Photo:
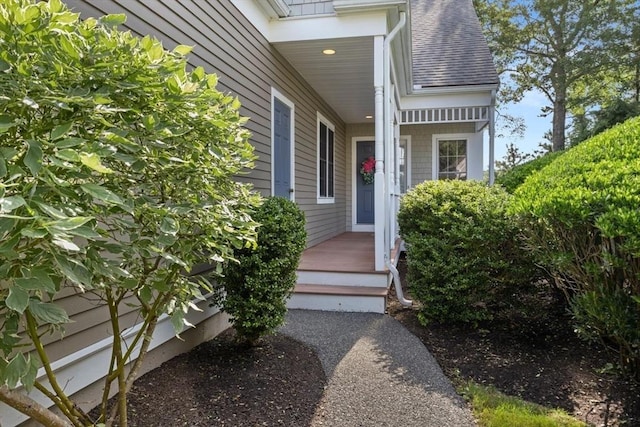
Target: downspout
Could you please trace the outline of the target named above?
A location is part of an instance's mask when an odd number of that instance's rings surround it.
[[[398,299],[403,306],[410,306],[413,302],[404,298],[399,274],[397,269],[391,261],[389,256],[391,236],[390,235],[390,211],[391,186],[389,182],[389,175],[391,155],[391,150],[389,146],[393,140],[393,129],[391,117],[391,98],[390,89],[391,85],[390,72],[390,44],[398,33],[406,24],[406,12],[400,12],[400,18],[398,23],[387,36],[384,41],[383,56],[384,82],[384,120],[383,124],[384,128],[384,140],[387,156],[385,160],[385,181],[387,184],[387,191],[385,195],[385,213],[384,217],[385,223],[385,247],[384,254],[386,266],[392,274],[393,281]]]
[[[385,236],[384,249],[385,264],[387,264],[391,244],[390,227],[390,208],[391,186],[389,181],[390,171],[391,152],[389,147],[393,139],[393,135],[391,111],[391,87],[390,56],[391,43],[395,37],[406,24],[406,12],[400,12],[400,18],[397,24],[385,38],[383,48],[383,66],[384,88],[383,92],[384,100],[384,105],[383,109],[384,113],[383,130],[384,139],[385,165],[384,170],[385,174],[384,179],[387,191],[384,197],[384,219],[385,227],[384,232]]]
[[[386,263],[387,267],[392,274],[394,286],[396,292],[396,296],[398,300],[403,306],[408,307],[412,306],[412,301],[405,298],[403,293],[401,281],[399,273],[394,263],[389,260]]]
[[[496,91],[495,89],[491,91],[491,98],[489,114],[489,185],[492,186],[494,185],[495,177],[495,115],[496,95]]]

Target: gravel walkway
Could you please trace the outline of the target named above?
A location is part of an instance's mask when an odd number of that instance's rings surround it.
[[[389,316],[369,313],[345,313],[298,310],[290,310],[285,325],[279,330],[284,334],[309,345],[316,350],[327,376],[327,387],[313,420],[311,427],[323,426],[350,427],[378,426],[463,427],[476,425],[466,404],[457,394],[435,360],[419,340],[394,319]]]

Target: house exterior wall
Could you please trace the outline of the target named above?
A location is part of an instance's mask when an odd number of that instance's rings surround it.
[[[427,180],[433,179],[433,135],[446,134],[460,134],[475,133],[475,123],[454,123],[450,124],[416,125],[409,125],[401,126],[400,135],[411,135],[411,187]],[[470,150],[468,159],[469,165],[469,172],[470,178],[476,179],[482,179],[483,160],[481,143],[478,151],[477,143]]]
[[[170,49],[179,44],[196,46],[189,56],[190,65],[204,67],[207,72],[217,74],[219,78],[218,90],[236,95],[242,103],[241,114],[250,118],[246,126],[252,133],[251,141],[257,155],[256,168],[238,179],[250,183],[265,196],[271,195],[271,93],[273,88],[294,103],[295,200],[307,217],[308,247],[346,231],[344,220],[346,189],[344,180],[346,163],[345,125],[341,119],[293,68],[228,0],[180,2],[155,0],[140,2],[121,0],[63,0],[67,5],[83,17],[100,16],[110,13],[125,13],[127,17],[126,28],[139,35],[150,34],[162,41],[165,48]],[[88,348],[99,344],[110,336],[107,310],[88,295],[75,295],[71,290],[60,298],[60,304],[67,309],[74,323],[68,324],[63,342],[51,337],[47,347],[55,361],[65,357],[78,358],[70,362],[69,369],[76,372],[74,380],[85,381],[77,373],[84,357],[79,355]],[[317,204],[317,122],[318,112],[335,126],[335,204]],[[147,365],[148,370],[181,352],[187,351],[199,340],[184,342],[174,340],[172,332],[154,351]],[[211,324],[215,326],[195,334],[204,339],[210,338],[228,325],[225,317],[205,309],[207,315],[191,322],[195,324]],[[3,426],[15,425],[21,416],[13,417],[5,415],[12,411],[0,405],[0,418]],[[135,313],[126,309],[121,321],[124,327],[131,326],[139,321]],[[98,378],[94,378],[81,387],[74,384],[74,389],[81,389]],[[103,368],[96,362],[93,369]]]
[[[410,153],[411,169],[411,179],[410,188],[422,182],[433,179],[433,136],[444,134],[475,134],[475,123],[453,123],[451,124],[413,125],[405,125],[400,127],[400,136],[411,136],[411,149]],[[345,218],[347,230],[352,231],[353,220],[352,216],[353,210],[352,205],[354,196],[352,188],[353,176],[352,139],[357,137],[374,136],[375,129],[373,124],[347,124],[346,129],[347,150],[345,155],[347,168],[346,186],[347,190],[346,201],[346,213]],[[480,135],[475,135],[475,140],[470,142],[468,159],[469,165],[469,178],[474,179],[482,179],[483,169],[483,160],[482,139]]]
[[[345,152],[345,125],[341,119],[277,51],[267,41],[229,0],[180,2],[154,0],[142,2],[119,0],[65,0],[66,4],[87,16],[100,16],[107,13],[124,13],[128,16],[125,27],[140,35],[150,34],[162,41],[165,48],[172,49],[177,43],[195,46],[189,57],[189,63],[194,66],[203,66],[207,72],[216,73],[219,78],[218,89],[237,95],[241,103],[241,114],[250,118],[246,126],[252,133],[251,141],[258,159],[255,170],[238,179],[252,183],[264,196],[271,194],[271,87],[275,88],[295,104],[295,200],[307,216],[308,247],[345,231],[343,219],[345,204],[345,158],[340,156]],[[335,187],[335,204],[317,204],[317,123],[317,111],[335,125],[336,178]]]

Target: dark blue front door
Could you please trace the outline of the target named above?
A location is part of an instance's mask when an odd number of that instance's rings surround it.
[[[375,148],[374,141],[356,141],[356,166],[357,170],[356,187],[356,197],[357,213],[356,220],[358,224],[374,224],[374,183],[366,183],[360,172],[363,161],[371,157],[375,157]]]
[[[284,197],[290,200],[292,188],[291,179],[291,109],[285,104],[278,99],[274,97],[274,138],[273,142],[274,146],[274,157],[272,166],[274,179],[274,195]]]

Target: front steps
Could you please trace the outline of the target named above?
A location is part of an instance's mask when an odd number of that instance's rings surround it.
[[[386,309],[387,295],[388,291],[386,287],[357,286],[323,285],[297,284],[293,294],[287,303],[287,307],[293,309],[301,309],[331,311],[385,313]]]
[[[330,311],[363,312],[385,313],[388,293],[389,275],[385,272],[352,272],[314,271],[304,270],[298,272],[298,281],[293,294],[288,301],[287,307],[291,309],[304,309]]]

